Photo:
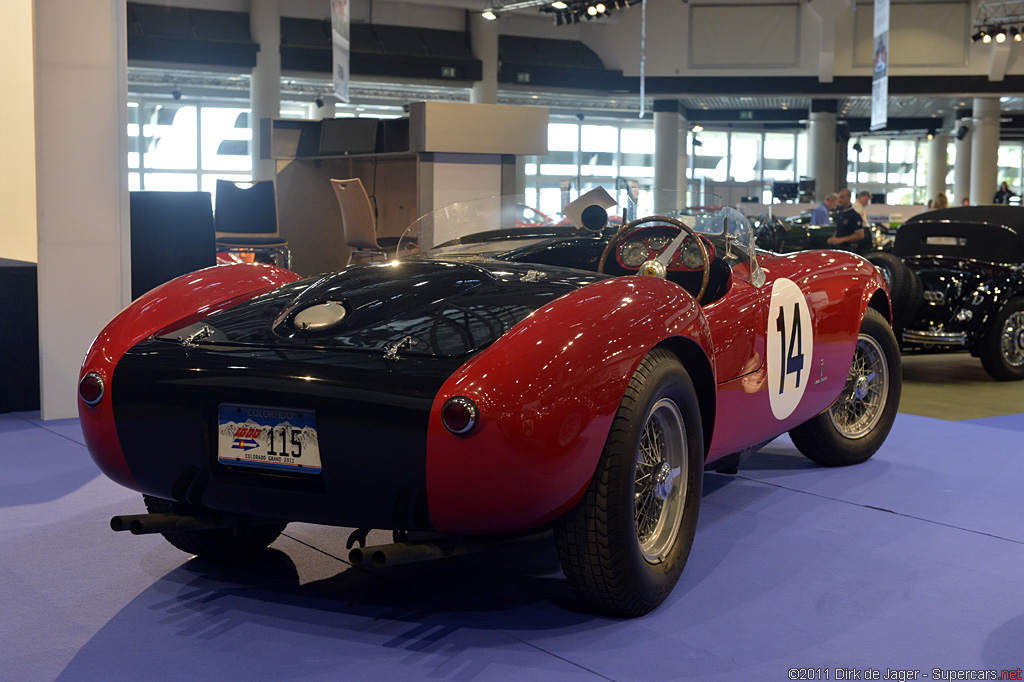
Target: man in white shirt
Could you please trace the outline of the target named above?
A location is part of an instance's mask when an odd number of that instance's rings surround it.
[[[861,217],[864,225],[869,224],[866,207],[871,201],[871,193],[866,190],[862,190],[857,195],[856,201],[853,202],[853,207]]]

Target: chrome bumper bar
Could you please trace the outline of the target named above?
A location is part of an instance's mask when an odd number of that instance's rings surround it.
[[[949,345],[962,346],[966,345],[967,333],[950,333],[927,331],[918,331],[906,330],[901,334],[904,342],[916,343],[926,345]]]

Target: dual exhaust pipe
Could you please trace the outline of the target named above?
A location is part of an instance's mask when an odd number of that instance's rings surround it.
[[[370,565],[377,568],[468,554],[486,550],[534,542],[551,536],[550,528],[523,534],[513,534],[490,536],[447,536],[420,542],[399,542],[383,545],[350,549],[349,561],[353,566]]]
[[[349,551],[349,562],[354,566],[371,565],[377,568],[468,554],[485,550],[535,542],[550,536],[550,528],[527,533],[490,536],[444,536],[420,542],[400,542],[369,547],[356,547]],[[113,516],[109,524],[114,531],[127,531],[134,535],[199,531],[234,528],[250,525],[244,517],[226,514],[207,517],[184,515],[173,513],[151,513],[145,514]]]

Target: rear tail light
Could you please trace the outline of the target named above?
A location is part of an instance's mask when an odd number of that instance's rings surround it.
[[[88,372],[81,380],[79,386],[79,393],[83,402],[90,406],[96,405],[102,400],[104,393],[104,383],[101,375],[95,372]]]
[[[468,398],[459,396],[448,399],[442,408],[441,414],[442,422],[448,431],[456,435],[468,435],[476,426],[479,414],[476,404]]]

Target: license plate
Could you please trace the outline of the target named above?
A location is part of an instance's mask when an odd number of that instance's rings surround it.
[[[236,404],[220,404],[219,409],[218,448],[218,459],[220,463],[233,466],[247,466],[314,474],[321,473],[321,463],[314,411]]]

